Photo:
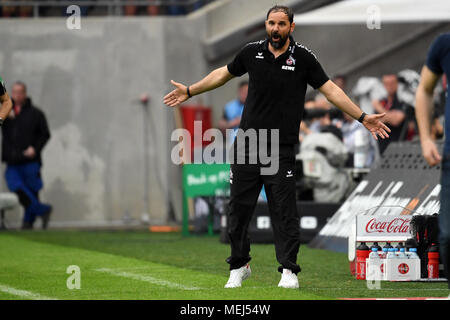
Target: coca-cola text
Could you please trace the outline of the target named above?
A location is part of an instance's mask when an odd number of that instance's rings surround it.
[[[409,233],[409,227],[411,219],[407,218],[396,218],[390,221],[379,221],[378,222],[376,218],[372,218],[367,224],[365,229],[367,233]]]

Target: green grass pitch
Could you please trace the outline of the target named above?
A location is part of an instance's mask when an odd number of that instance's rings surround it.
[[[196,236],[184,237],[178,233],[153,233],[142,231],[117,231],[113,232],[97,231],[69,231],[25,232],[10,231],[0,233],[0,299],[78,299],[101,300],[107,299],[190,300],[316,300],[347,298],[380,297],[448,297],[447,283],[398,283],[382,282],[379,290],[369,290],[365,281],[354,280],[350,273],[346,254],[308,248],[307,244],[301,246],[299,256],[302,271],[299,275],[300,289],[282,289],[277,287],[279,277],[273,244],[253,244],[251,248],[251,260],[252,276],[244,282],[242,288],[224,289],[229,273],[225,260],[230,254],[229,244],[220,243],[218,236]],[[66,286],[69,275],[66,268],[74,264],[80,268],[81,289],[70,289]]]

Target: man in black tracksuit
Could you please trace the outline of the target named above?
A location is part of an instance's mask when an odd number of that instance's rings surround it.
[[[286,288],[299,288],[297,273],[301,270],[296,261],[300,242],[299,231],[299,217],[296,210],[295,191],[295,145],[298,141],[300,123],[303,115],[305,94],[308,84],[319,90],[331,103],[361,122],[376,137],[388,138],[389,129],[380,120],[384,115],[365,115],[347,96],[341,89],[328,78],[314,54],[307,48],[294,40],[291,35],[294,29],[292,9],[282,6],[276,6],[268,10],[266,23],[267,39],[250,43],[243,47],[231,63],[213,71],[202,80],[190,86],[172,81],[175,89],[164,97],[164,103],[173,108],[193,96],[217,88],[233,78],[249,73],[249,89],[240,124],[241,139],[249,132],[256,130],[258,138],[256,152],[254,144],[245,143],[239,146],[240,135],[239,131],[234,147],[236,161],[231,161],[230,184],[230,208],[228,226],[231,248],[231,256],[226,260],[230,265],[230,277],[225,287],[229,288],[240,287],[243,280],[250,276],[250,243],[247,231],[262,185],[265,187],[274,233],[276,255],[282,276],[278,286]],[[270,153],[271,163],[267,163],[261,159],[266,152]],[[266,171],[274,162],[276,170],[270,172]],[[257,156],[257,162],[250,162],[255,152]],[[240,164],[239,159],[246,160]]]
[[[25,84],[17,81],[13,86],[11,94],[13,101],[13,109],[8,118],[4,120],[2,128],[2,161],[6,163],[5,177],[9,189],[17,194],[21,204],[25,210],[22,229],[32,229],[37,216],[42,217],[43,223],[43,228],[46,229],[52,207],[39,201],[39,192],[42,188],[43,184],[40,171],[42,163],[41,152],[51,136],[44,113],[31,104],[31,99],[27,97]]]

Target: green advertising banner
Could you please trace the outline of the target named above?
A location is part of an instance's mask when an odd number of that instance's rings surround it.
[[[229,178],[230,164],[185,164],[183,167],[183,184],[184,192],[186,197],[204,196],[213,195],[227,195],[229,192]]]
[[[199,196],[225,196],[229,195],[229,180],[230,164],[184,164],[183,167],[183,235],[189,235],[189,219],[188,198],[193,198]],[[210,226],[209,233],[212,234],[212,226]]]

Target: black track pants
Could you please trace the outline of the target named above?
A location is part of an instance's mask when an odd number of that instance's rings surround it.
[[[230,197],[228,223],[228,233],[231,244],[231,256],[226,260],[230,265],[230,270],[240,268],[250,261],[250,240],[248,236],[248,228],[263,184],[267,197],[274,237],[276,257],[281,266],[277,269],[281,272],[283,268],[289,269],[296,273],[300,272],[300,268],[297,262],[297,256],[300,244],[299,218],[296,207],[295,182],[295,153],[294,146],[280,146],[279,167],[277,173],[270,175],[262,175],[260,165],[236,164],[231,164],[230,181]]]

